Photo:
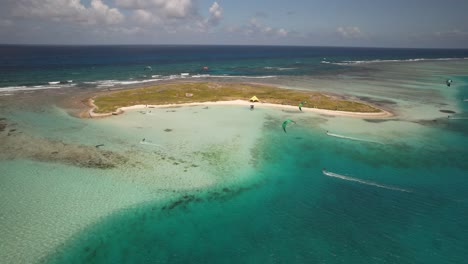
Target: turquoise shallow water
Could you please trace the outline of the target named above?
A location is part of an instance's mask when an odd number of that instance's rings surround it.
[[[188,107],[131,111],[123,115],[101,120],[79,120],[69,116],[59,108],[47,106],[34,112],[29,109],[13,109],[2,114],[9,123],[1,138],[10,154],[0,161],[0,217],[2,234],[0,257],[7,262],[84,263],[349,263],[464,263],[468,250],[468,211],[467,158],[468,112],[468,77],[459,73],[465,64],[457,62],[377,65],[369,73],[345,74],[332,81],[321,79],[332,91],[356,95],[367,95],[398,113],[396,117],[382,120],[326,116],[258,107],[253,111],[232,107]],[[87,165],[88,155],[106,160],[126,163],[115,168],[104,169]],[[308,79],[285,77],[278,84],[291,83],[302,88],[308,84]],[[453,77],[455,85],[450,90],[437,82],[447,76]],[[298,122],[283,133],[280,125],[288,117]],[[140,144],[142,137],[152,144]],[[14,127],[13,136],[5,136]],[[103,143],[104,147],[97,149],[94,145]],[[128,162],[122,158],[114,153],[128,157]],[[105,157],[106,150],[115,152]]]
[[[307,127],[292,127],[287,135],[278,131],[277,120],[267,123],[261,144],[257,145],[260,163],[255,176],[259,180],[248,185],[234,188],[182,194],[178,197],[179,203],[172,201],[166,204],[144,204],[125,213],[112,216],[87,231],[63,248],[61,253],[51,259],[53,263],[158,263],[264,263],[268,262],[319,263],[461,263],[465,260],[468,226],[464,220],[468,211],[468,200],[466,182],[467,164],[458,157],[467,155],[466,150],[458,148],[436,154],[422,146],[406,146],[404,152],[397,146],[375,146],[375,144],[351,141],[339,141],[326,135],[320,127],[320,119],[312,120]],[[328,177],[322,173],[323,166],[331,171],[352,177],[360,182]],[[377,156],[387,161],[378,161]]]

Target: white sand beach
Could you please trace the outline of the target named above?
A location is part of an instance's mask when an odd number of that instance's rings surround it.
[[[198,102],[178,104],[154,105],[136,105],[125,107],[118,108],[118,110],[112,113],[95,113],[96,105],[94,105],[94,101],[90,98],[89,105],[93,107],[88,111],[89,117],[93,118],[98,117],[103,117],[120,114],[124,113],[127,110],[131,110],[149,108],[163,108],[181,106],[236,106],[249,107],[252,105],[257,108],[261,107],[272,108],[278,108],[286,110],[295,110],[299,111],[297,106],[286,105],[258,102],[250,102],[246,100],[217,101],[215,102]],[[381,112],[376,113],[360,112],[352,112],[331,110],[314,108],[302,107],[302,112],[310,112],[334,116],[360,117],[361,118],[385,118],[392,117],[393,114],[380,108]]]

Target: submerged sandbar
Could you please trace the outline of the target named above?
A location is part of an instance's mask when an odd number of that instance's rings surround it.
[[[261,84],[243,83],[192,82],[173,82],[169,83],[163,83],[146,87],[124,90],[106,92],[89,99],[89,104],[92,108],[88,113],[81,116],[105,116],[122,113],[126,109],[130,108],[167,106],[178,105],[223,104],[246,105],[250,104],[249,99],[255,95],[259,100],[258,104],[268,107],[277,107],[298,109],[298,105],[303,101],[302,111],[312,111],[334,115],[342,115],[366,117],[389,117],[390,113],[366,103],[357,101],[341,99],[336,96],[328,95],[313,91],[309,91],[280,88]]]

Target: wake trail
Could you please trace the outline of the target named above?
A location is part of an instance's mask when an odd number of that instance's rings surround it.
[[[397,187],[382,184],[370,181],[363,180],[335,173],[324,170],[322,170],[322,173],[327,176],[337,178],[344,180],[355,182],[366,185],[373,186],[390,190],[405,192],[412,192],[412,191],[405,189]]]
[[[141,141],[138,143],[145,145],[155,146],[158,147],[163,147],[161,145],[145,141]]]
[[[467,120],[468,118],[468,117],[451,117],[448,119],[459,120]]]
[[[383,143],[375,141],[369,140],[358,138],[350,137],[342,135],[326,132],[327,135],[330,136],[338,138],[347,139],[356,141],[360,141],[372,143],[379,144],[383,144]]]

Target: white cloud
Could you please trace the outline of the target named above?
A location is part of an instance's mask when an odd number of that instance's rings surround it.
[[[223,8],[216,2],[215,1],[209,9],[210,16],[207,22],[213,25],[218,25],[222,19],[223,15]]]
[[[19,0],[16,5],[13,9],[13,15],[26,18],[32,17],[33,18],[50,18],[54,20],[59,20],[68,18],[70,20],[75,19],[84,13],[87,9],[77,0],[46,0],[42,1],[26,0]]]
[[[153,14],[157,14],[158,16],[171,17],[181,18],[189,16],[194,10],[193,0],[116,0],[116,5],[124,8],[137,10],[140,9],[149,9],[153,10]]]
[[[277,34],[280,36],[285,37],[290,33],[288,31],[282,28],[281,28],[277,30]]]
[[[355,26],[341,26],[337,28],[336,32],[342,37],[348,39],[353,39],[362,38],[364,35],[360,28]]]
[[[26,25],[30,30],[31,24],[44,26],[41,32],[63,32],[64,37],[69,32],[92,36],[116,36],[119,32],[129,35],[142,35],[142,39],[152,39],[156,36],[171,34],[177,34],[176,37],[191,36],[199,37],[201,33],[213,33],[213,29],[223,21],[224,11],[219,2],[211,2],[212,4],[206,7],[209,15],[201,16],[197,9],[198,0],[2,0],[6,1],[2,6],[4,11],[0,10],[0,28],[6,29],[9,24],[15,26],[17,21],[22,21],[18,26]]]
[[[124,20],[124,16],[118,9],[109,7],[100,0],[91,0],[90,6],[86,7],[78,0],[45,0],[41,1],[37,0],[19,0],[13,10],[13,16],[25,18],[37,18],[59,22],[65,21],[68,22],[76,22],[82,24],[98,24],[102,23],[108,25],[112,25],[120,23]]]
[[[274,37],[284,37],[288,36],[289,33],[290,32],[283,28],[274,28],[263,24],[254,17],[250,19],[249,24],[241,28],[229,28],[228,31],[240,31],[244,33],[242,34],[249,35],[259,35]]]
[[[118,9],[114,8],[108,8],[110,7],[106,5],[100,0],[92,0],[91,3],[90,14],[94,13],[94,17],[96,18],[96,21],[100,21],[99,20],[103,21],[107,24],[117,24],[123,21],[124,20],[124,16]]]
[[[213,2],[208,9],[209,17],[204,17],[199,14],[195,5],[196,0],[115,0],[116,5],[131,11],[130,22],[137,26],[146,29],[147,32],[155,32],[177,34],[205,33],[210,32],[212,28],[220,24],[223,18],[224,10],[218,2]]]
[[[218,25],[221,21],[223,17],[223,8],[215,1],[208,9],[210,16],[205,18],[199,15],[197,11],[192,5],[192,1],[182,1],[154,0],[150,1],[130,0],[118,0],[120,5],[128,9],[132,9],[138,7],[147,7],[143,9],[134,9],[131,16],[131,20],[134,24],[146,29],[149,31],[164,31],[171,34],[180,33],[192,33],[209,32],[211,28]],[[175,9],[173,7],[171,12],[164,8],[156,8],[159,7],[166,7],[175,5],[180,2],[182,2],[182,9],[179,10],[179,14],[185,16],[174,16]]]
[[[162,21],[160,17],[156,16],[154,16],[151,12],[141,9],[134,11],[132,17],[133,21],[138,24],[143,26],[150,27],[154,25],[162,23]]]

